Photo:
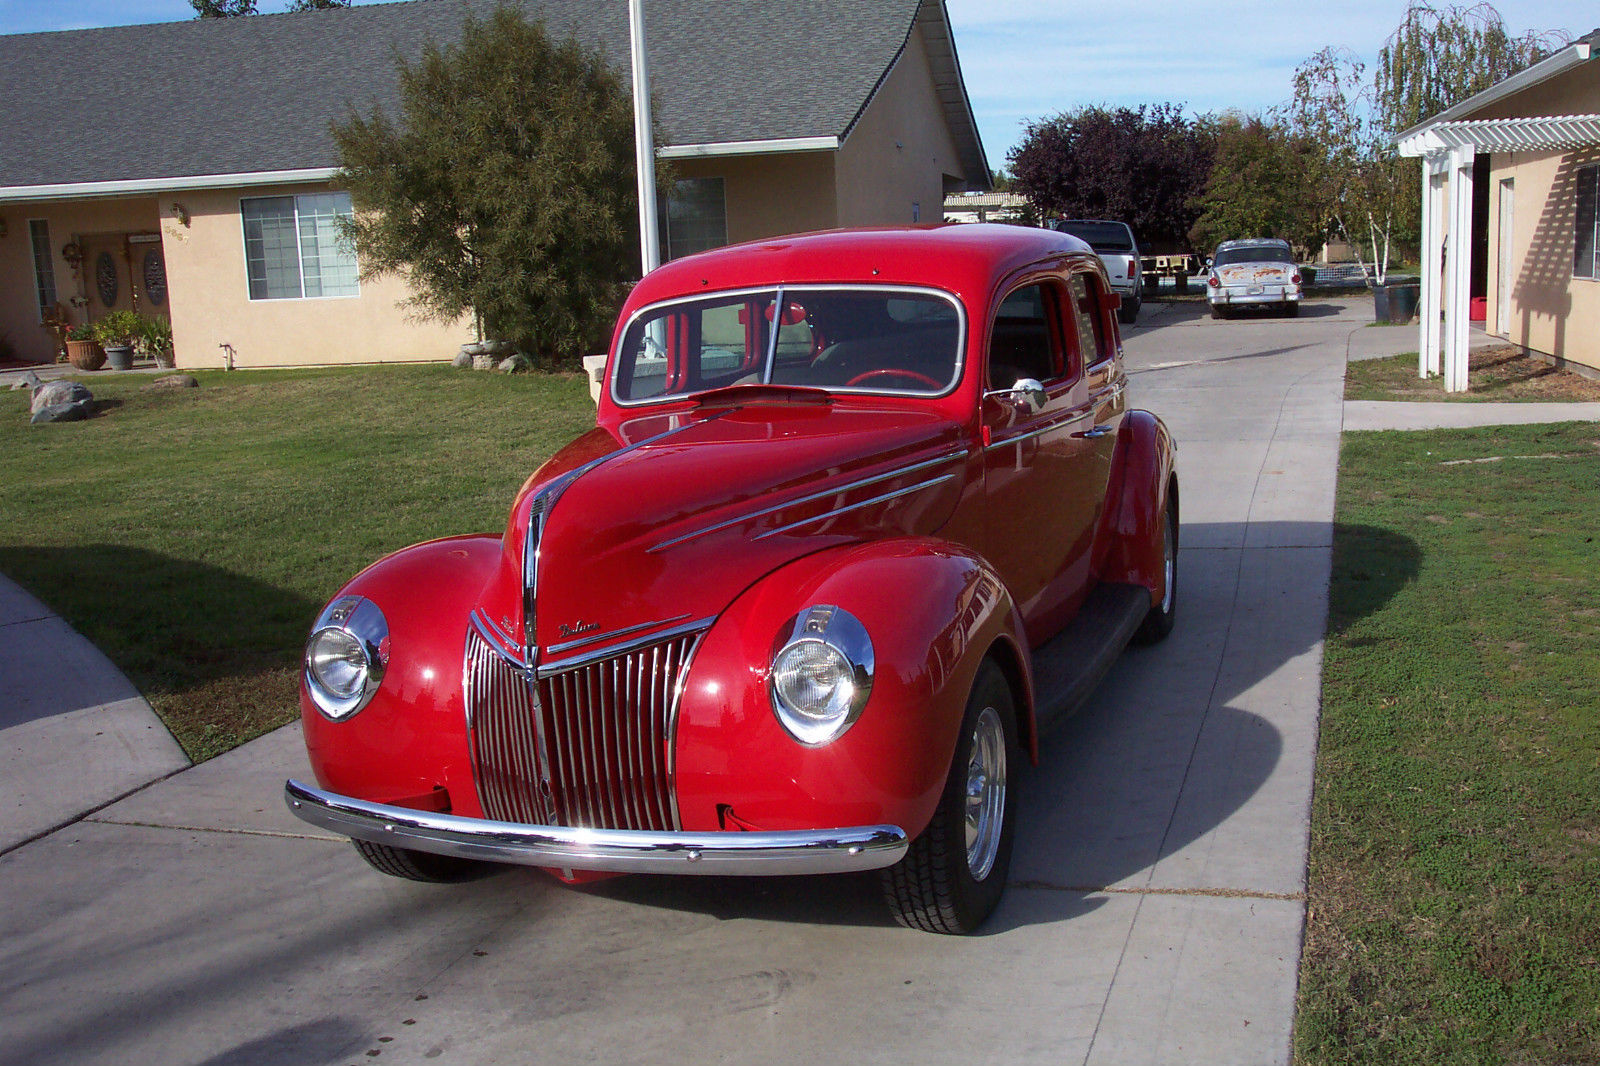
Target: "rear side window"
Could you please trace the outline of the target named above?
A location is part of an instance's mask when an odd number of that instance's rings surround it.
[[[1071,318],[1076,331],[1078,348],[1086,365],[1093,365],[1111,357],[1112,350],[1100,285],[1097,278],[1084,272],[1070,276],[1068,288],[1072,313]]]

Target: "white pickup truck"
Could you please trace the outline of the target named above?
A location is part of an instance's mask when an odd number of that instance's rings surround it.
[[[1111,288],[1122,297],[1118,320],[1124,324],[1132,324],[1136,321],[1142,301],[1142,281],[1139,250],[1130,227],[1125,223],[1117,221],[1070,219],[1056,221],[1051,228],[1079,238],[1089,244],[1104,264]]]

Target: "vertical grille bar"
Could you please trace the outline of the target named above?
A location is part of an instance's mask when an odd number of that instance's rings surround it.
[[[474,630],[469,631],[464,675],[474,763],[481,802],[488,817],[509,821],[602,828],[667,830],[679,828],[672,793],[670,746],[673,718],[684,673],[703,629],[627,650],[610,658],[559,669],[530,686],[523,669],[505,659]],[[541,766],[548,766],[550,797],[543,794]]]

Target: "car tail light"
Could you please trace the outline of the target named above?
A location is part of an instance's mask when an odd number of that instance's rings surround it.
[[[1212,287],[1220,287],[1220,282],[1218,276],[1214,274],[1208,278],[1208,285]]]
[[[1301,284],[1302,279],[1300,274],[1297,272],[1291,276],[1291,283],[1295,285]]]

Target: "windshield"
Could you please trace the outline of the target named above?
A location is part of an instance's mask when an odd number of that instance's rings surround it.
[[[1217,267],[1243,263],[1276,262],[1293,264],[1293,258],[1288,245],[1284,243],[1241,246],[1229,248],[1219,248],[1215,255],[1213,265]]]
[[[648,308],[629,323],[616,358],[612,386],[614,399],[625,404],[673,398],[735,385],[754,384],[795,385],[845,392],[940,394],[953,387],[960,370],[961,316],[954,298],[922,289],[796,287],[717,295]]]
[[[1057,230],[1082,239],[1098,252],[1119,252],[1128,253],[1133,250],[1133,242],[1130,229],[1125,224],[1110,222],[1087,222],[1067,220],[1056,223]]]

